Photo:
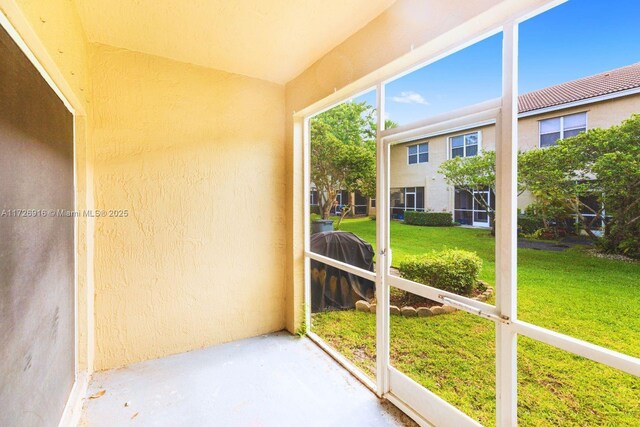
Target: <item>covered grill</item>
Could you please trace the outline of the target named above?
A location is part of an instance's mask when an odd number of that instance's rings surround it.
[[[365,300],[369,301],[375,296],[375,283],[344,271],[311,259],[311,298],[312,312],[330,310],[353,309],[357,300]],[[374,251],[371,245],[350,232],[334,231],[315,233],[311,236],[310,247],[312,252],[373,272],[374,266]]]

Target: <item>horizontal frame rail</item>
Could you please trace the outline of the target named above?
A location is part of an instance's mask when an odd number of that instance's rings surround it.
[[[318,335],[311,331],[307,331],[306,336],[317,345],[351,374],[357,378],[361,383],[373,392],[377,394],[377,384],[370,378],[358,367],[339,352],[327,343]]]
[[[496,318],[502,318],[495,306],[476,300],[453,293],[424,285],[396,276],[388,275],[386,279],[389,285],[411,293],[437,302],[441,302],[446,304],[445,299],[451,300],[451,307],[455,304],[463,304],[469,308],[475,310],[474,314],[480,311],[493,317],[486,317],[496,322]],[[468,311],[465,307],[465,311]]]
[[[426,418],[426,420],[436,426],[477,427],[482,427],[479,423],[431,391],[416,382],[400,371],[390,365],[389,370],[389,375],[391,392],[389,393],[399,397],[402,402],[410,407],[418,414]]]
[[[511,324],[517,334],[528,337],[568,352],[617,369],[640,378],[640,359],[627,355],[569,336],[519,320],[515,320]]]
[[[478,316],[486,318],[495,322],[506,323],[508,324],[511,321],[505,316],[496,316],[495,314],[489,313],[460,301],[441,295],[440,298],[445,304],[451,306]]]
[[[376,273],[355,266],[321,255],[314,253],[310,251],[305,251],[305,255],[306,257],[314,260],[331,266],[355,275],[368,280],[375,281],[376,279]]]
[[[490,100],[438,115],[412,123],[385,130],[380,132],[383,139],[387,141],[390,137],[400,135],[418,133],[422,132],[426,134],[439,131],[489,120],[496,117],[502,105],[501,97],[496,99]]]

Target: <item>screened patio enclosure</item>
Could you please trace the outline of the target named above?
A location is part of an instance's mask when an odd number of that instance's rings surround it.
[[[306,306],[310,300],[309,262],[320,262],[376,283],[375,326],[375,372],[363,371],[356,350],[347,357],[333,346],[339,340],[328,332],[330,338],[314,333],[312,315],[307,309],[306,320],[310,336],[380,396],[385,397],[408,413],[420,424],[474,426],[489,423],[505,426],[518,425],[518,381],[519,363],[523,363],[519,342],[536,341],[616,369],[637,378],[640,373],[640,363],[634,356],[519,319],[517,291],[517,223],[519,190],[517,185],[518,121],[519,29],[522,23],[558,4],[551,2],[547,7],[514,16],[498,25],[430,55],[414,55],[414,66],[395,70],[376,82],[377,150],[376,204],[378,209],[375,220],[376,271],[372,272],[316,254],[309,247],[309,232],[305,231]],[[490,303],[402,278],[392,266],[394,255],[394,221],[404,219],[404,211],[425,210],[425,199],[433,195],[424,187],[394,187],[393,145],[408,144],[401,161],[410,165],[418,163],[418,147],[423,146],[424,163],[436,154],[428,141],[437,136],[454,132],[462,136],[449,138],[449,158],[478,156],[480,143],[475,133],[465,134],[465,130],[495,125],[495,189],[479,188],[471,192],[452,187],[449,194],[453,204],[453,218],[459,224],[490,228],[490,210],[495,216],[495,302]],[[493,354],[476,367],[471,361],[481,357],[472,350],[464,368],[470,370],[492,366],[495,377],[487,393],[493,395],[495,411],[486,418],[473,417],[443,397],[445,384],[431,389],[418,382],[414,374],[397,367],[395,358],[412,351],[411,344],[394,342],[396,334],[391,326],[390,295],[396,289],[465,313],[462,317],[474,319],[471,323],[492,324],[494,330],[485,345],[494,349]],[[499,57],[501,73],[495,76],[500,83],[500,97],[454,108],[418,121],[384,129],[388,102],[387,89],[393,81],[423,67],[427,68],[489,39],[502,41]],[[305,195],[309,192],[310,146],[313,142],[309,124],[317,114],[330,109],[342,101],[334,98],[333,104],[325,104],[297,115],[297,135],[304,143]],[[343,95],[343,100],[362,99],[366,88]],[[305,205],[305,230],[309,230],[309,213]],[[429,355],[425,354],[419,364],[428,364]],[[433,351],[445,351],[436,345]],[[406,241],[401,249],[406,252]]]
[[[0,253],[0,329],[10,332],[0,337],[0,426],[5,427],[132,425],[405,426],[549,425],[550,402],[569,403],[576,426],[640,418],[640,352],[635,332],[640,295],[632,279],[637,265],[571,246],[550,254],[517,251],[518,124],[517,100],[524,53],[521,40],[535,18],[559,9],[567,25],[576,22],[558,8],[584,0],[328,0],[324,1],[250,0],[187,2],[176,0],[0,0],[0,49],[3,53],[0,121],[0,156],[3,160],[0,241],[10,249]],[[358,185],[334,185],[331,220],[351,206],[338,230],[354,233],[364,261],[355,266],[312,251],[310,229],[325,195],[311,169],[313,121],[336,106],[365,99],[369,116],[351,115],[367,123],[366,148],[358,153],[369,168],[354,178]],[[404,276],[399,265],[414,255],[471,246],[484,264],[476,285],[483,283],[483,294],[442,289]],[[640,84],[611,106],[612,94],[603,95],[604,114],[577,100],[562,115],[552,108],[532,119],[535,148],[608,124],[603,118],[609,110],[627,116],[640,92]],[[445,183],[437,170],[441,162],[478,158],[487,150],[495,150],[495,185],[478,186],[466,196]],[[402,221],[407,210],[414,216],[437,212],[471,227],[415,227]],[[355,284],[362,289],[340,295],[346,303],[313,308],[311,283],[319,283],[335,295]],[[582,197],[583,216],[602,208],[601,196],[595,191]],[[604,235],[610,211],[593,217]],[[583,51],[557,38],[566,55]],[[565,25],[554,25],[531,37],[540,39]],[[416,307],[395,306],[398,298],[417,301]],[[636,32],[635,25],[619,25],[617,31]],[[353,151],[337,151],[347,164]],[[327,313],[324,331],[315,321]],[[394,164],[414,169],[405,175]],[[635,53],[633,46],[613,50]],[[637,16],[635,9],[619,18]]]

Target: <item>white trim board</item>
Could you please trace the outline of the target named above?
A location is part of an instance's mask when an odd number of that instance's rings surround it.
[[[81,418],[84,398],[87,392],[90,377],[86,372],[76,374],[76,381],[75,381],[64,409],[62,416],[58,425],[60,427],[74,427],[78,426]]]
[[[85,114],[78,100],[74,99],[77,108],[72,104],[35,54],[34,50],[40,52],[40,56],[59,76],[59,80],[66,84],[57,67],[17,6],[13,2],[0,0],[0,25],[28,59],[41,76],[63,103],[65,107],[72,115],[73,149],[73,209],[77,211],[78,207],[78,200],[77,137],[77,116]],[[82,408],[82,401],[86,393],[89,378],[88,373],[79,371],[79,312],[78,283],[79,275],[78,248],[79,242],[78,217],[74,217],[73,232],[73,259],[74,283],[73,287],[74,299],[74,382],[58,426],[77,426],[79,422]],[[16,27],[21,28],[25,37],[24,39]],[[73,96],[73,92],[67,87],[67,92]],[[33,51],[29,45],[34,45]],[[16,21],[16,26],[11,22]],[[25,38],[29,40],[28,44]],[[11,13],[7,13],[8,9]]]
[[[397,145],[409,143],[418,143],[422,140],[432,138],[439,136],[462,132],[496,124],[496,119],[489,119],[482,121],[458,126],[445,130],[435,131],[431,132],[419,137],[411,137],[404,139],[394,140],[393,144]]]
[[[35,55],[10,21],[6,15],[4,10],[0,10],[0,24],[7,32],[23,53],[29,60],[60,99],[68,110],[75,116],[76,110],[54,81],[50,75],[36,57]]]

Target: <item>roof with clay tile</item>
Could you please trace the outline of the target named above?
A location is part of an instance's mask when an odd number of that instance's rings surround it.
[[[638,63],[601,73],[530,92],[519,96],[518,104],[519,114],[540,109],[564,104],[640,87],[640,62]]]

